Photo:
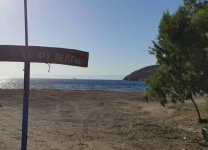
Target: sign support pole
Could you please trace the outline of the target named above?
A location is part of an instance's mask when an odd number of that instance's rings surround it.
[[[27,8],[27,0],[24,0],[24,8],[25,30],[25,46],[5,45],[0,45],[0,61],[7,61],[24,62],[24,86],[23,103],[22,124],[22,133],[21,146],[21,150],[27,150],[27,144],[28,122],[29,102],[30,82],[30,62],[51,63],[69,65],[83,67],[88,67],[89,52],[88,54],[88,52],[72,49],[60,48],[50,47],[32,46],[28,46],[28,29]],[[26,57],[25,54],[29,54]]]
[[[29,60],[25,60],[24,65],[24,93],[23,106],[22,123],[22,135],[21,150],[27,150],[27,140],[28,124],[28,117],[29,101],[29,92],[30,76],[30,62]],[[24,0],[24,6],[25,22],[25,46],[28,46],[28,28],[27,11],[27,0]]]

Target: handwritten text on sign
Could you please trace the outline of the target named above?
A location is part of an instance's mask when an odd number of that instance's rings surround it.
[[[27,46],[29,47],[23,46],[18,46],[4,45],[0,45],[0,61],[8,61],[23,62],[27,61],[31,62],[50,63],[61,64],[77,66],[83,67],[87,67],[88,65],[89,53],[87,52],[71,49],[57,48],[48,47],[32,46]]]

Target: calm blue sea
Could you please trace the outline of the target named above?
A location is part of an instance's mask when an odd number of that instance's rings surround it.
[[[142,81],[133,81],[113,80],[96,80],[68,79],[31,79],[30,82],[30,89],[53,89],[82,90],[97,90],[116,91],[128,91],[133,92],[137,91],[142,92],[146,89],[146,86],[144,82]],[[23,89],[23,79],[0,79],[0,89]]]

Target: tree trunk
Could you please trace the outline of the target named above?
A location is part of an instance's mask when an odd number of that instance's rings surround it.
[[[198,115],[198,119],[200,123],[202,120],[199,109],[198,108],[195,102],[196,101],[194,101],[192,96],[190,96],[190,98],[192,102],[193,103],[195,108]]]

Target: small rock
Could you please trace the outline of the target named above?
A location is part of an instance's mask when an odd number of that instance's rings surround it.
[[[2,107],[4,106],[0,104],[0,107]]]

